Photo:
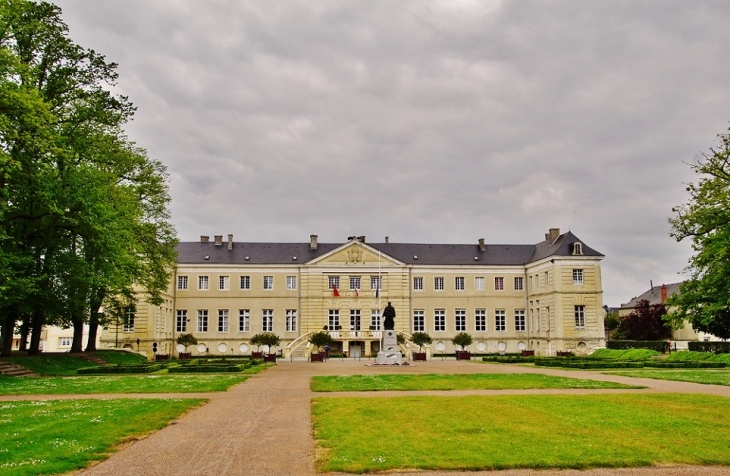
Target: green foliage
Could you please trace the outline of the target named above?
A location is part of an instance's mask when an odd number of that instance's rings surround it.
[[[693,341],[688,343],[688,347],[690,351],[704,352],[723,353],[730,353],[730,342],[714,342],[710,341],[706,342],[702,341]]]
[[[198,340],[197,339],[194,335],[189,333],[184,333],[186,334],[180,334],[177,338],[177,344],[183,345],[186,348],[192,345],[196,345],[198,344]]]
[[[684,369],[674,369],[670,370],[639,370],[627,372],[610,372],[611,375],[617,375],[641,378],[650,378],[663,380],[682,381],[705,384],[730,386],[730,371],[724,370],[706,370]]]
[[[324,331],[320,331],[311,335],[308,341],[311,345],[315,346],[320,352],[324,346],[331,346],[332,342],[332,338],[328,332]]]
[[[314,398],[312,411],[315,442],[327,451],[317,452],[316,471],[359,474],[402,470],[453,471],[477,471],[524,468],[574,468],[698,464],[730,465],[730,422],[726,418],[730,405],[728,398],[704,395],[660,394],[615,394],[611,395],[530,395],[447,397],[426,396],[385,398]],[[408,444],[394,444],[388,431],[398,427],[398,439]],[[390,425],[382,425],[382,415],[389,415]],[[428,437],[424,439],[424,428],[428,428]]]
[[[131,365],[115,366],[93,367],[78,369],[77,374],[82,375],[93,375],[116,374],[123,374],[128,373],[128,374],[151,373],[161,370],[163,366],[159,364],[150,364],[146,365]]]
[[[637,304],[634,310],[629,314],[620,318],[619,324],[613,332],[613,338],[617,340],[657,340],[670,338],[672,334],[672,328],[663,320],[667,313],[666,307],[662,304],[656,305],[650,305],[647,300],[641,300]]]
[[[675,352],[668,355],[666,360],[672,362],[699,361],[722,362],[730,364],[730,354],[726,353],[716,354],[709,352],[681,351],[679,352]]]
[[[432,343],[432,338],[427,333],[423,332],[414,332],[411,336],[411,340],[414,344],[419,346],[419,351],[422,352],[423,350],[423,346]]]
[[[264,333],[254,334],[249,341],[251,345],[256,345],[258,349],[262,346],[266,346],[269,347],[269,352],[272,352],[273,348],[277,347],[280,343],[280,339],[275,333]]]
[[[465,332],[462,332],[455,335],[452,339],[452,343],[457,346],[459,346],[463,350],[473,342],[471,335]]]
[[[105,350],[103,351],[98,351],[91,354],[98,357],[111,364],[120,365],[129,365],[146,363],[148,359],[144,356],[133,352],[118,350]]]
[[[680,286],[680,292],[670,298],[669,305],[677,309],[668,317],[677,328],[687,320],[695,330],[707,332],[722,338],[730,338],[730,242],[730,134],[718,134],[719,142],[718,148],[713,148],[691,167],[699,177],[698,183],[690,183],[686,189],[689,195],[689,202],[673,208],[676,215],[669,220],[672,227],[671,234],[678,242],[689,238],[692,242],[693,254],[686,269],[691,277]]]
[[[548,367],[557,367],[581,369],[594,369],[617,368],[643,368],[645,362],[639,361],[629,361],[586,359],[537,358],[536,358],[533,363],[537,366]]]
[[[170,367],[167,372],[171,374],[176,373],[209,373],[232,372],[240,372],[250,367],[250,364],[243,364],[235,365],[231,364],[227,365],[222,364],[214,365],[194,365],[175,367]]]
[[[398,333],[396,334],[397,344],[400,345],[404,345],[406,344],[406,340],[404,336],[400,333]]]
[[[3,360],[22,366],[38,374],[45,375],[75,375],[78,370],[82,368],[89,368],[92,364],[88,360],[69,354],[42,354],[38,356],[14,357],[3,358]]]
[[[606,343],[608,349],[649,349],[663,354],[668,348],[669,344],[666,340],[653,341],[620,340],[611,340]]]
[[[0,454],[0,466],[2,473],[23,476],[46,474],[59,474],[87,467],[92,461],[106,458],[116,445],[164,427],[172,420],[204,402],[200,399],[117,399],[113,400],[64,400],[3,402],[3,417],[0,421],[0,433],[3,443],[3,450]],[[63,424],[49,424],[52,420]]]
[[[620,322],[618,311],[611,311],[606,314],[604,321],[604,326],[607,331],[611,331],[615,330],[618,326]]]
[[[624,350],[604,349],[598,349],[587,358],[594,359],[600,359],[621,360],[628,361],[632,360],[637,361],[644,361],[661,354],[659,352],[648,349],[628,349]]]

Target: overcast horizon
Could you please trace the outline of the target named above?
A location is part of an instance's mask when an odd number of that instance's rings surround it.
[[[529,244],[540,242],[550,227],[572,232],[586,244],[606,255],[602,264],[604,302],[613,308],[654,286],[678,281],[692,251],[689,243],[676,243],[669,235],[672,208],[686,201],[685,183],[698,180],[688,165],[714,146],[730,124],[730,28],[730,2],[715,1],[484,1],[290,1],[284,2],[136,0],[58,0],[73,41],[119,64],[117,92],[128,96],[138,111],[126,129],[130,138],[169,168],[173,220],[181,241],[196,241],[200,235],[233,235],[236,242],[306,242],[316,233],[320,242],[344,242],[350,235],[365,235],[368,242],[458,243]]]

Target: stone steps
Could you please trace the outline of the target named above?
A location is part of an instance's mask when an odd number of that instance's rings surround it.
[[[0,374],[8,376],[17,377],[39,377],[41,376],[24,367],[13,363],[4,361],[0,361]]]

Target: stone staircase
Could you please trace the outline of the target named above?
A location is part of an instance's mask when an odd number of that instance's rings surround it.
[[[24,367],[10,362],[4,361],[0,361],[0,374],[8,376],[17,377],[39,377],[41,376]]]
[[[103,359],[93,354],[90,354],[83,353],[79,354],[75,354],[76,356],[80,358],[88,361],[98,366],[105,366],[109,365],[109,363]]]

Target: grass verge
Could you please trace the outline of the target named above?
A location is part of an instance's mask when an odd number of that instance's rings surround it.
[[[216,392],[223,391],[247,379],[249,376],[238,374],[203,374],[190,375],[167,374],[163,375],[132,375],[32,378],[17,378],[0,376],[0,395],[25,395],[29,394],[42,395],[121,393],[167,393]]]
[[[410,468],[428,470],[492,470],[512,468],[574,468],[644,466],[658,464],[730,464],[730,422],[725,417],[730,409],[730,399],[703,395],[663,394],[639,395],[548,395],[441,397],[356,398],[315,398],[313,402],[314,431],[319,446],[324,448],[317,460],[317,470],[356,473]]]
[[[198,399],[141,400],[137,399],[119,399],[115,400],[80,400],[4,402],[0,404],[0,473],[18,475],[56,474],[86,467],[91,461],[105,459],[117,444],[162,428],[188,410],[205,402]]]
[[[486,390],[509,389],[540,389],[555,388],[586,389],[627,388],[645,388],[624,385],[616,383],[582,379],[559,377],[537,374],[468,374],[460,375],[438,374],[410,375],[394,374],[385,374],[381,375],[323,376],[313,377],[311,381],[311,389],[316,392],[367,391],[381,391],[385,390],[406,391],[431,390]]]
[[[13,356],[2,359],[4,360],[22,366],[38,374],[59,376],[68,375],[75,375],[78,369],[86,367],[94,366],[94,364],[87,360],[71,354],[47,354],[36,356]]]
[[[730,370],[725,369],[719,370],[679,369],[673,369],[671,370],[644,370],[626,371],[606,372],[607,374],[641,378],[648,378],[664,380],[682,381],[695,383],[730,386]]]

